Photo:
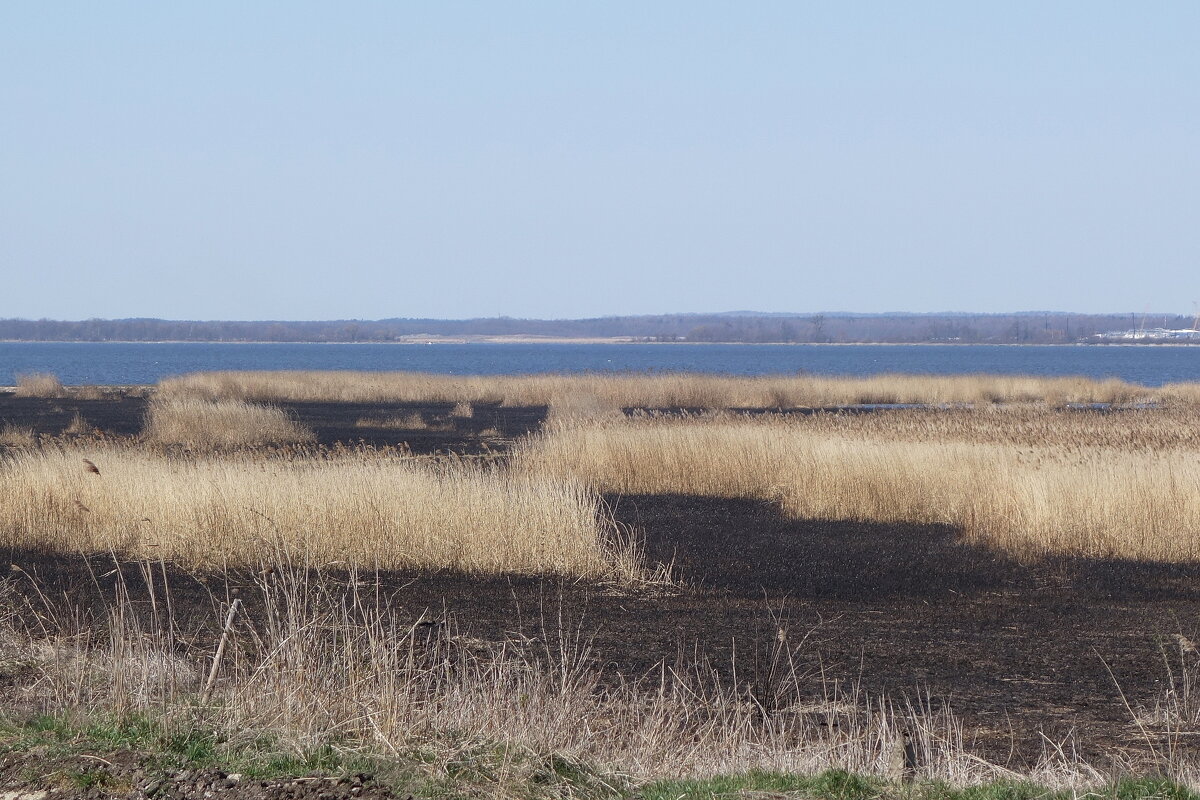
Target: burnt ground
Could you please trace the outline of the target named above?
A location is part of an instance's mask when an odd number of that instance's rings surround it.
[[[471,417],[454,416],[455,403],[348,403],[294,402],[277,404],[315,433],[319,444],[327,446],[338,444],[401,447],[419,454],[447,453],[476,454],[504,445],[538,428],[546,417],[547,407],[509,407],[494,403],[475,403]],[[95,399],[82,399],[74,389],[62,398],[20,398],[9,392],[0,392],[0,428],[7,424],[49,437],[64,435],[77,416],[90,428],[114,437],[134,437],[143,430],[148,400],[139,393],[107,392]],[[415,418],[421,421],[414,427],[370,424]]]
[[[49,436],[62,435],[77,415],[90,426],[116,436],[133,436],[142,431],[147,400],[138,394],[106,393],[96,399],[83,399],[77,396],[57,398],[18,397],[11,392],[0,392],[0,427],[6,425],[29,429],[38,434]]]
[[[454,417],[454,403],[323,403],[307,402],[278,404],[313,431],[323,445],[361,443],[377,447],[400,446],[419,454],[441,453],[476,454],[482,451],[484,444],[501,446],[538,428],[546,417],[547,407],[509,407],[494,403],[475,403],[471,417]],[[426,427],[402,428],[371,426],[371,422],[410,418],[415,413]]]
[[[648,559],[673,565],[681,586],[671,591],[619,592],[609,586],[524,576],[479,577],[450,573],[387,572],[368,578],[369,591],[392,599],[396,613],[406,620],[449,618],[464,635],[497,642],[519,631],[538,639],[578,631],[589,641],[593,660],[610,672],[639,677],[664,661],[671,665],[701,659],[727,673],[736,657],[742,683],[755,683],[755,658],[769,651],[781,618],[793,643],[805,639],[795,657],[810,679],[814,700],[830,682],[892,697],[926,695],[951,705],[980,752],[1014,767],[1029,766],[1043,751],[1047,737],[1057,742],[1073,735],[1083,756],[1101,762],[1115,752],[1144,748],[1144,740],[1121,699],[1152,704],[1167,678],[1164,653],[1179,664],[1178,634],[1200,641],[1200,566],[1070,558],[1023,565],[961,541],[950,527],[787,519],[770,503],[685,496],[626,496],[607,498],[618,521],[643,533]],[[34,581],[54,603],[99,609],[116,592],[110,556],[85,559],[19,551],[0,552],[0,575],[35,602]],[[212,637],[225,600],[235,588],[254,613],[256,577],[248,574],[192,575],[172,569],[172,598],[185,630]],[[135,564],[122,569],[134,602],[145,602],[146,592]],[[321,430],[323,409],[294,410]],[[426,445],[443,450],[462,443],[446,436]],[[345,575],[327,574],[313,579],[344,587]],[[0,420],[12,409],[12,399],[0,403]],[[496,426],[477,411],[472,424]],[[341,415],[353,425],[362,408]],[[497,409],[520,421],[521,409]],[[508,435],[531,423],[514,421]]]

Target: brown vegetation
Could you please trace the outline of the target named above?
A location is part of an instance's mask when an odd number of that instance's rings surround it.
[[[36,436],[32,428],[14,425],[10,423],[4,423],[0,428],[0,445],[11,447],[28,447],[33,446],[36,442]]]
[[[84,418],[80,413],[75,413],[68,425],[62,432],[67,435],[80,436],[85,436],[94,433],[95,429]]]
[[[771,769],[811,773],[833,767],[894,779],[905,775],[904,746],[908,737],[914,756],[910,776],[962,782],[1001,775],[1003,771],[966,753],[961,727],[951,713],[919,706],[870,701],[798,672],[792,658],[805,641],[780,628],[770,656],[775,677],[770,697],[756,696],[741,686],[716,684],[700,674],[665,670],[642,680],[607,675],[593,667],[587,647],[565,631],[495,643],[475,641],[440,621],[403,626],[352,583],[331,592],[314,569],[284,562],[263,573],[253,591],[263,602],[248,625],[244,605],[230,616],[232,636],[215,673],[211,647],[175,637],[169,586],[153,562],[141,565],[157,599],[143,606],[120,600],[98,613],[96,623],[81,630],[68,618],[46,613],[39,628],[24,627],[15,604],[0,591],[0,668],[19,664],[23,678],[9,700],[15,707],[97,709],[124,714],[150,711],[157,719],[207,727],[236,742],[274,735],[297,750],[333,741],[397,757],[418,747],[430,775],[445,774],[449,762],[495,754],[483,765],[502,773],[529,759],[563,758],[635,780]],[[17,573],[11,580],[36,580]]]
[[[356,422],[356,427],[363,427],[404,430],[426,430],[430,427],[420,413],[415,412],[407,414],[395,416],[361,417]]]
[[[313,433],[293,420],[281,409],[267,405],[253,404],[237,400],[207,400],[191,397],[157,397],[150,403],[144,437],[151,443],[163,445],[184,445],[199,449],[229,448],[273,444],[303,443],[315,440]]]
[[[1120,404],[1200,400],[1200,388],[1191,383],[1152,388],[1115,380],[991,375],[940,376],[932,375],[884,375],[860,378],[803,376],[742,377],[684,373],[595,375],[459,376],[397,372],[281,371],[277,372],[201,372],[162,381],[158,391],[163,396],[252,401],[331,402],[497,402],[519,406],[589,404],[608,409],[635,408],[788,408],[907,403],[938,404],[1043,403],[1055,406],[1071,403],[1111,403]]]
[[[49,373],[17,374],[15,394],[19,397],[62,398],[66,393],[66,389],[58,377]]]
[[[638,569],[631,551],[616,544],[612,530],[604,526],[595,496],[562,481],[516,477],[473,465],[422,465],[364,451],[315,459],[246,453],[186,458],[124,447],[69,448],[19,453],[0,464],[4,493],[0,500],[0,546],[45,549],[63,552],[119,552],[129,557],[163,558],[197,566],[258,563],[281,554],[317,563],[380,568],[409,567],[450,568],[472,572],[513,572],[635,579]],[[95,463],[99,475],[85,467]]]
[[[778,502],[792,516],[817,519],[949,524],[963,531],[967,539],[1026,558],[1055,554],[1175,561],[1200,559],[1200,454],[1195,427],[1183,412],[1134,411],[1111,414],[1078,411],[948,412],[909,409],[868,415],[651,417],[556,426],[518,446],[516,459],[529,474],[576,479],[601,492],[674,493],[764,499]]]

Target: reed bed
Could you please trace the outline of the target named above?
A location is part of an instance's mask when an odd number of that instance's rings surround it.
[[[313,432],[294,420],[283,410],[270,405],[254,404],[239,400],[168,396],[154,398],[150,403],[144,431],[144,438],[154,445],[182,445],[199,449],[219,449],[274,444],[298,444],[316,441]]]
[[[501,403],[514,406],[592,405],[606,409],[640,408],[794,408],[883,403],[975,404],[1032,402],[1059,405],[1074,403],[1200,402],[1200,390],[1195,383],[1152,388],[1115,380],[1095,380],[1079,377],[1048,378],[995,375],[882,375],[862,378],[776,375],[749,377],[685,373],[554,374],[513,376],[456,376],[407,372],[298,371],[230,371],[198,373],[163,380],[157,389],[160,396],[249,401]]]
[[[117,447],[20,450],[0,463],[0,545],[71,552],[118,552],[130,557],[162,558],[193,566],[254,565],[278,553],[319,563],[386,568],[448,568],[473,572],[539,573],[633,580],[639,569],[631,549],[616,545],[612,529],[603,520],[597,497],[569,482],[551,478],[527,478],[467,464],[425,465],[366,452],[326,453],[323,458],[271,456],[248,451],[186,459],[165,452]]]
[[[929,411],[888,411],[862,419],[829,415],[736,417],[646,418],[558,425],[519,445],[513,460],[527,474],[575,479],[600,492],[677,493],[770,500],[796,518],[948,524],[961,529],[965,539],[1024,558],[1058,555],[1174,561],[1200,560],[1200,452],[1194,430],[1181,415],[1163,418],[1060,412],[987,415],[969,411],[943,417]]]
[[[1161,451],[1200,450],[1200,425],[1192,408],[1140,408],[1109,410],[1076,409],[1061,411],[1035,405],[991,405],[978,409],[965,408],[888,410],[869,413],[820,413],[792,420],[815,432],[898,442],[956,442],[1037,447],[1098,447],[1121,451]],[[746,415],[726,414],[725,419],[747,419]],[[770,423],[774,416],[768,415],[763,419]],[[720,415],[708,414],[709,419]]]

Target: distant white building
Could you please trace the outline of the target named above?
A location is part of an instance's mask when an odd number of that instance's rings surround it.
[[[1193,329],[1177,329],[1154,328],[1150,329],[1133,329],[1122,331],[1112,331],[1093,335],[1091,339],[1104,342],[1128,342],[1132,341],[1155,342],[1167,342],[1172,341],[1200,343],[1200,331]]]

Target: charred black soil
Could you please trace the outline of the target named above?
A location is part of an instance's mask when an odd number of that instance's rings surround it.
[[[60,436],[67,430],[77,416],[91,428],[116,436],[133,436],[142,431],[147,401],[144,397],[134,394],[107,392],[95,399],[82,399],[77,394],[58,398],[19,397],[10,392],[0,392],[0,426],[7,425],[27,429],[44,436]]]
[[[512,407],[494,403],[474,403],[469,417],[455,413],[455,403],[351,403],[299,402],[276,404],[314,432],[320,445],[367,445],[375,447],[401,447],[417,454],[447,453],[475,454],[503,447],[515,439],[537,429],[546,417],[547,407]],[[134,437],[144,428],[148,400],[138,394],[107,392],[95,399],[81,399],[77,390],[69,390],[67,397],[58,398],[17,397],[12,392],[0,392],[0,424],[30,430],[37,435],[54,438],[68,432],[77,418],[90,430],[116,437]]]
[[[279,405],[314,432],[319,442],[324,445],[360,443],[378,447],[399,445],[417,454],[441,453],[474,454],[505,444],[538,428],[546,417],[547,407],[516,407],[479,403],[473,405],[471,416],[455,416],[455,403],[280,403]]]

